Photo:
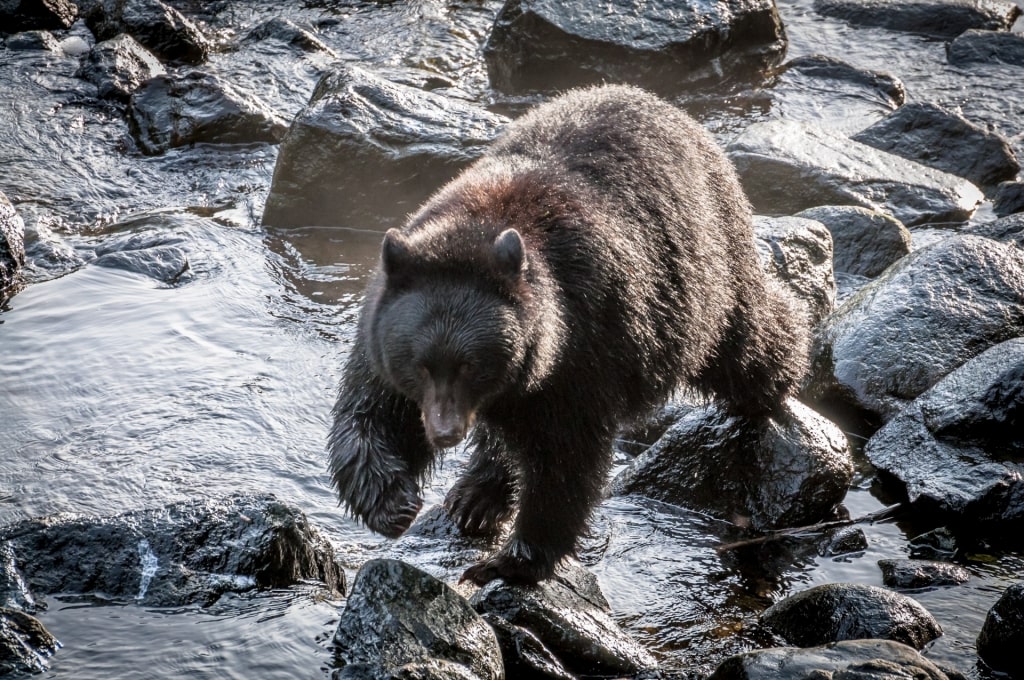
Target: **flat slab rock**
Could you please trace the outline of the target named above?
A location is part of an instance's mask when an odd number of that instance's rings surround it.
[[[891,30],[921,34],[938,38],[953,38],[970,29],[1008,30],[1022,11],[1014,2],[1007,0],[854,0],[815,0],[814,9],[823,15],[841,19],[855,25],[879,27]]]
[[[658,90],[696,84],[759,73],[780,62],[787,46],[784,30],[774,0],[720,0],[700,1],[652,0],[638,5],[627,0],[594,3],[583,0],[509,0],[500,11],[483,51],[492,86],[504,92],[553,91],[602,82],[627,82]]]
[[[1024,34],[1002,30],[992,31],[972,29],[957,36],[947,47],[947,58],[950,64],[969,67],[989,65],[994,62],[1016,66],[1024,66]]]
[[[984,197],[981,191],[966,180],[851,140],[840,133],[809,124],[785,121],[771,121],[750,125],[727,149],[755,209],[787,214],[822,205],[857,205],[890,214],[907,226],[933,222],[958,222],[967,220]]]
[[[969,572],[962,566],[948,562],[910,559],[885,559],[878,562],[882,575],[883,584],[889,588],[912,589],[958,585],[968,582],[970,578]]]

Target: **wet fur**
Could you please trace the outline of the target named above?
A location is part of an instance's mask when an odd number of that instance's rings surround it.
[[[466,577],[481,584],[497,577],[528,584],[549,577],[560,558],[570,554],[602,492],[611,463],[612,440],[618,426],[650,412],[679,387],[695,388],[741,416],[761,417],[777,413],[806,370],[807,321],[792,299],[763,274],[756,255],[749,207],[732,166],[702,127],[672,106],[634,87],[610,86],[575,91],[531,111],[512,125],[481,159],[433,196],[401,229],[402,260],[396,271],[379,273],[367,291],[356,341],[344,372],[329,442],[331,476],[343,503],[372,529],[391,537],[405,530],[420,508],[419,483],[434,457],[421,421],[417,379],[398,357],[426,352],[407,323],[422,323],[423,309],[440,310],[447,326],[429,328],[430,343],[487,367],[487,379],[471,387],[478,422],[470,464],[445,501],[450,514],[464,532],[492,534],[518,510],[510,539],[497,553],[466,571]],[[527,263],[521,273],[511,277],[495,259],[496,239],[509,227],[520,233]]]

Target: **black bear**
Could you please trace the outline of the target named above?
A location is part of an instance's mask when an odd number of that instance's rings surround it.
[[[605,485],[617,427],[650,413],[681,387],[712,397],[736,414],[757,418],[779,413],[807,367],[807,317],[762,272],[755,249],[750,209],[731,164],[702,127],[670,104],[629,85],[575,90],[536,108],[511,124],[485,155],[439,191],[400,229],[389,230],[384,237],[379,271],[367,289],[355,342],[343,374],[329,439],[330,470],[341,501],[372,530],[393,537],[405,532],[421,508],[419,485],[440,450],[456,445],[472,430],[474,449],[467,469],[445,499],[448,512],[463,533],[494,534],[518,507],[513,529],[502,549],[466,571],[464,578],[482,584],[496,578],[527,585],[549,577],[560,560],[572,552]]]

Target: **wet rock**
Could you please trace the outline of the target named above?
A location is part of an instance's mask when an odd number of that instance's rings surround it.
[[[1024,182],[1010,181],[999,183],[993,198],[993,211],[998,216],[1004,216],[1024,212]]]
[[[900,80],[886,73],[861,69],[833,57],[821,55],[811,55],[797,58],[785,63],[774,77],[771,86],[765,90],[772,99],[772,115],[782,119],[816,124],[848,134],[861,130],[867,122],[879,120],[904,103],[906,96],[905,87]]]
[[[965,233],[981,236],[1024,249],[1024,213],[1018,213],[989,222],[973,226]]]
[[[0,607],[0,675],[5,676],[19,674],[41,673],[49,669],[48,659],[60,648],[60,643],[35,617],[18,610]]]
[[[808,680],[812,679],[857,680],[954,680],[909,646],[896,642],[881,640],[850,640],[807,649],[783,648],[751,651],[731,657],[719,666],[708,680]]]
[[[818,542],[816,547],[818,555],[822,557],[831,557],[862,552],[868,548],[868,543],[866,535],[861,527],[853,526],[846,526],[826,533]]]
[[[190,268],[186,252],[175,245],[158,245],[142,248],[109,252],[93,261],[93,265],[137,273],[168,284],[179,283],[188,273]]]
[[[983,198],[981,192],[968,181],[853,141],[838,133],[808,124],[784,121],[771,121],[752,125],[728,146],[728,154],[737,168],[749,197],[756,209],[787,214],[822,205],[857,205],[890,214],[908,226],[931,222],[964,222]]]
[[[499,615],[484,612],[483,618],[493,629],[501,648],[506,678],[539,678],[555,680],[576,680],[577,676],[566,669],[562,663],[543,643],[537,636],[527,629],[513,625]]]
[[[18,283],[20,272],[25,265],[25,248],[24,239],[25,233],[23,220],[5,195],[0,191],[0,293]]]
[[[1002,30],[992,31],[972,29],[964,32],[956,37],[947,47],[947,60],[953,65],[969,67],[976,64],[990,64],[998,62],[1015,66],[1024,66],[1024,34]]]
[[[278,142],[287,130],[287,124],[274,112],[261,102],[246,94],[214,75],[194,71],[181,76],[160,75],[144,83],[131,95],[128,112],[129,127],[141,151],[148,155],[157,155],[173,148],[201,143],[237,144]]]
[[[989,611],[977,640],[978,654],[990,668],[1008,674],[1013,678],[1024,677],[1024,656],[1020,653],[1024,645],[1024,583],[1017,583],[1008,588]]]
[[[977,185],[987,186],[1015,178],[1021,167],[1006,139],[1000,135],[973,124],[960,115],[946,110],[935,104],[922,102],[906,104],[885,118],[853,136],[854,140],[868,145],[969,180]]]
[[[670,428],[664,436],[620,474],[612,483],[612,492],[617,495],[635,493],[696,510],[759,530],[810,524],[827,517],[842,500],[852,478],[853,468],[847,440],[837,427],[797,401],[790,399],[786,421],[768,419],[761,423],[737,417],[730,417],[714,406],[694,410]]]
[[[933,513],[947,514],[958,520],[977,522],[1024,522],[1024,467],[1021,462],[1024,451],[1024,338],[1015,338],[995,345],[956,369],[920,396],[870,438],[864,452],[875,466],[902,482],[910,501]],[[1024,295],[1024,285],[1017,292]]]
[[[125,33],[96,44],[90,51],[75,75],[97,85],[98,97],[117,99],[127,103],[132,93],[144,82],[166,72],[160,61],[133,38]]]
[[[861,289],[820,326],[812,353],[812,370],[804,394],[809,399],[847,404],[878,423],[888,421],[910,402],[970,358],[1008,338],[1024,334],[1024,253],[1017,249],[979,236],[954,236],[911,253]]]
[[[554,577],[533,587],[512,586],[500,580],[491,582],[478,591],[471,599],[474,608],[482,614],[500,617],[513,626],[530,632],[572,673],[590,676],[608,676],[631,675],[656,666],[654,658],[619,628],[610,617],[610,607],[602,594],[594,576],[580,565],[571,562],[560,565]]]
[[[56,593],[88,594],[151,606],[178,606],[194,603],[210,604],[223,593],[289,586],[305,578],[319,581],[332,591],[344,590],[344,575],[327,540],[307,520],[302,513],[270,496],[236,495],[221,500],[185,502],[112,517],[90,517],[62,514],[40,519],[28,520],[0,529],[0,541],[6,542],[14,557],[10,565],[0,560],[0,568],[17,570],[5,577],[9,582],[21,579],[34,597]]]
[[[814,220],[824,225],[831,233],[833,245],[833,267],[835,272],[874,278],[910,252],[911,234],[897,219],[883,213],[856,206],[821,206],[797,213],[796,217]]]
[[[62,52],[61,47],[59,42],[50,32],[42,30],[33,30],[18,33],[7,38],[4,42],[5,47],[10,50],[21,50],[28,51],[41,50],[53,52]]]
[[[890,640],[908,645],[918,650],[941,634],[941,628],[928,611],[914,599],[901,594],[875,586],[849,583],[831,583],[813,587],[786,598],[765,610],[761,616],[761,623],[791,644],[802,647],[812,647],[843,640],[871,639]]]
[[[959,550],[957,539],[954,533],[948,527],[939,527],[913,537],[909,544],[911,557],[916,559],[947,560],[953,558]]]
[[[902,0],[815,0],[814,7],[816,11],[826,16],[840,19],[855,25],[878,27],[890,30],[914,33],[937,38],[953,38],[970,29],[1008,30],[1022,11],[1013,2],[997,0],[940,0],[909,2]]]
[[[820,222],[793,217],[773,217],[755,216],[754,227],[759,252],[766,270],[788,286],[798,299],[805,303],[812,323],[816,324],[833,311],[835,303],[836,287],[833,271],[833,255],[831,234]]]
[[[878,562],[882,572],[882,583],[890,588],[913,589],[942,586],[959,585],[970,581],[970,574],[966,569],[958,565],[946,562],[906,559],[885,559]]]
[[[500,649],[492,629],[457,592],[439,580],[403,562],[389,559],[376,559],[365,563],[358,572],[334,637],[336,651],[342,662],[353,669],[346,668],[340,677],[462,677],[457,675],[430,675],[425,673],[424,664],[460,666],[470,673],[464,677],[497,680],[504,677]],[[399,673],[395,670],[408,664],[420,667]],[[360,676],[355,669],[367,673]]]
[[[391,226],[417,207],[431,193],[481,155],[508,119],[444,96],[392,83],[353,66],[343,65],[321,78],[307,106],[297,115],[282,142],[262,222],[270,226]]]
[[[101,0],[92,5],[85,13],[85,22],[98,40],[103,41],[111,39],[122,33],[127,33],[163,60],[178,63],[197,64],[206,60],[211,49],[211,44],[199,27],[174,8],[160,0]]]
[[[485,537],[468,537],[463,535],[442,506],[438,503],[421,512],[412,525],[400,538],[388,544],[381,556],[410,563],[414,562],[422,569],[440,580],[447,582],[457,582],[468,565],[475,563],[493,552],[494,545],[492,540]]]
[[[779,63],[785,53],[786,37],[774,0],[714,0],[710,2],[674,2],[670,0],[654,0],[640,5],[624,0],[596,4],[580,0],[557,2],[550,0],[508,0],[499,12],[483,51],[492,87],[505,92],[553,91],[602,82],[627,82],[662,90],[753,75]]]
[[[256,26],[246,35],[245,40],[251,42],[257,42],[271,40],[294,47],[303,52],[319,52],[334,56],[335,52],[318,38],[311,31],[301,27],[289,20],[281,17],[276,17]]]
[[[36,30],[50,30],[67,29],[72,25],[78,16],[78,6],[70,0],[0,0],[0,24],[5,32],[16,33],[21,31]]]

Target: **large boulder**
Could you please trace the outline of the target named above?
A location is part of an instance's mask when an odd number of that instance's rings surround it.
[[[1022,11],[1013,1],[1005,0],[815,0],[814,9],[823,15],[841,19],[855,25],[879,27],[891,30],[915,33],[937,38],[953,38],[970,29],[1008,30]]]
[[[818,221],[824,225],[831,234],[833,246],[833,268],[835,273],[843,273],[872,278],[876,277],[891,265],[910,253],[911,235],[904,225],[890,215],[856,206],[821,206],[800,212],[795,217]]]
[[[167,71],[156,57],[128,34],[121,34],[93,46],[77,71],[76,76],[91,82],[97,86],[99,98],[111,98],[127,102],[133,92],[144,82]]]
[[[148,80],[131,95],[128,112],[129,127],[140,149],[147,155],[158,155],[170,149],[200,143],[237,144],[279,142],[287,130],[287,124],[273,111],[252,96],[242,92],[215,75],[194,71],[180,76],[161,75]]]
[[[0,32],[16,33],[20,31],[68,29],[78,17],[79,11],[78,6],[70,0],[0,0]]]
[[[805,123],[782,121],[770,121],[751,125],[727,147],[728,154],[737,168],[749,197],[756,209],[774,213],[792,214],[815,206],[852,204],[888,213],[908,226],[931,222],[954,222],[967,220],[983,197],[982,193],[968,181],[851,140],[840,133]]]
[[[460,101],[387,81],[358,68],[343,64],[321,78],[307,106],[295,118],[282,142],[262,221],[264,225],[284,227],[313,225],[381,227],[394,225],[455,174],[478,158],[507,122],[506,118]]]
[[[719,665],[708,680],[807,680],[811,679],[860,680],[957,680],[960,676],[951,677],[907,645],[887,640],[852,640],[804,649],[790,647],[751,651],[731,657]]]
[[[957,66],[970,66],[980,64],[991,64],[995,62],[1016,66],[1024,66],[1024,34],[1002,30],[992,31],[974,29],[963,32],[947,45],[947,58],[950,63]]]
[[[884,639],[903,643],[919,650],[942,633],[941,628],[929,612],[915,600],[907,596],[876,586],[848,583],[830,583],[810,588],[788,597],[773,605],[763,612],[760,620],[767,628],[791,644],[802,647],[811,647],[844,640],[867,639]]]
[[[962,365],[925,392],[893,418],[868,441],[864,451],[876,467],[899,480],[905,487],[909,500],[930,512],[948,515],[958,521],[1011,523],[1015,526],[1024,524],[1024,394],[1024,338],[1015,338],[996,345]]]
[[[34,617],[25,612],[0,606],[0,676],[6,677],[27,674],[42,673],[49,669],[49,659],[60,646],[60,642]]]
[[[652,0],[639,4],[626,0],[595,3],[584,0],[507,0],[499,13],[483,50],[492,86],[504,92],[553,91],[602,82],[629,82],[657,90],[676,90],[684,86],[755,74],[779,63],[785,53],[786,37],[774,0],[722,0],[698,1]]]
[[[10,556],[0,561],[0,583],[17,584],[26,590],[16,598],[24,602],[37,602],[39,596],[56,593],[101,594],[106,597],[151,606],[180,606],[193,603],[212,604],[222,593],[288,586],[305,579],[318,580],[334,593],[344,590],[344,573],[336,563],[331,545],[308,521],[302,513],[270,496],[235,495],[222,500],[185,502],[111,517],[87,517],[64,514],[21,522],[0,530],[0,548]]]
[[[86,23],[98,41],[108,40],[126,32],[159,57],[170,62],[196,64],[205,61],[211,49],[211,43],[199,27],[173,7],[159,0],[100,0],[92,5],[85,14]]]
[[[1007,589],[989,611],[977,640],[978,654],[987,665],[993,669],[1007,674],[1012,678],[1024,678],[1024,656],[1021,652],[1024,647],[1024,583],[1017,583]]]
[[[962,116],[931,103],[918,102],[903,105],[890,115],[853,136],[854,140],[868,145],[969,180],[977,185],[988,186],[1015,178],[1021,167],[1007,140],[999,134],[971,123]]]
[[[909,254],[851,297],[823,323],[817,334],[812,355],[812,368],[805,394],[809,399],[844,403],[860,411],[871,420],[883,423],[953,370],[991,346],[1024,333],[1024,254],[1019,249],[977,236],[954,236]]]
[[[796,217],[777,217],[755,216],[754,223],[756,242],[762,263],[767,272],[783,283],[806,307],[811,324],[816,324],[833,311],[835,305],[836,287],[832,264],[833,258],[832,239],[830,233],[820,222]]]
[[[0,293],[17,283],[19,274],[25,263],[24,222],[6,196],[0,191]]]
[[[480,680],[502,680],[504,676],[501,653],[494,632],[461,595],[440,580],[401,561],[389,559],[375,559],[365,563],[358,572],[338,624],[334,638],[335,650],[346,668],[341,677],[375,677],[476,678]],[[421,675],[404,675],[397,670],[404,667],[408,673],[417,672]]]
[[[840,429],[796,400],[790,400],[784,417],[756,421],[728,415],[716,407],[696,407],[670,428],[649,450],[634,460],[611,484],[614,495],[638,494],[703,512],[759,531],[815,523],[830,515],[844,497],[854,472],[848,443]]]

